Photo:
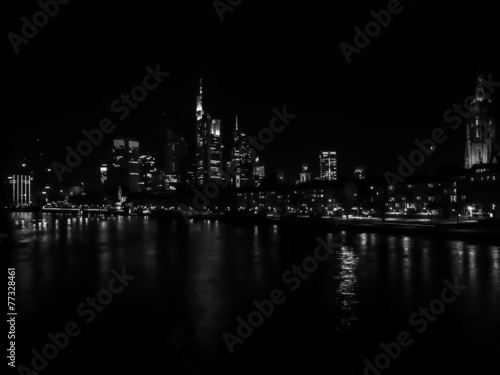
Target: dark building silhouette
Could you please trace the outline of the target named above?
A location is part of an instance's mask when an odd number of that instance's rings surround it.
[[[139,141],[128,139],[114,139],[112,149],[110,162],[108,164],[108,186],[111,191],[116,191],[120,186],[125,194],[139,192]]]
[[[234,177],[232,177],[232,183],[236,188],[253,186],[253,172],[255,163],[253,150],[250,145],[246,134],[239,129],[238,124],[238,116],[235,119],[235,129],[233,132],[233,146],[231,152],[231,160],[230,165],[234,173]]]
[[[167,139],[165,147],[165,173],[166,179],[170,181],[169,183],[178,184],[186,179],[187,173],[187,144],[183,137],[182,137],[169,129],[167,131]]]

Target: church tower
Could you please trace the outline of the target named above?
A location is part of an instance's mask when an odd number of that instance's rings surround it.
[[[474,98],[471,103],[471,109],[469,118],[467,119],[466,130],[465,168],[469,169],[476,165],[489,164],[498,164],[498,153],[495,130],[496,126],[491,116],[491,104],[492,100],[490,96],[485,94],[485,89],[482,77],[478,77]]]

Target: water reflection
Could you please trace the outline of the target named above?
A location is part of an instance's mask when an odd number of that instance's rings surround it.
[[[48,315],[59,309],[73,310],[77,303],[108,283],[111,270],[125,267],[137,277],[133,284],[112,306],[123,313],[120,326],[112,318],[106,323],[118,332],[124,331],[139,336],[146,342],[151,332],[166,338],[173,332],[181,332],[190,344],[216,361],[224,345],[220,335],[234,325],[236,317],[251,310],[253,300],[267,298],[271,290],[282,285],[280,281],[283,270],[300,261],[316,246],[315,236],[304,231],[289,232],[278,226],[235,226],[218,222],[196,221],[187,226],[181,223],[132,217],[105,218],[101,217],[78,218],[61,215],[41,215],[15,214],[19,224],[15,229],[18,310],[35,325],[50,324],[36,315]],[[308,296],[292,298],[279,310],[294,309],[294,315],[283,312],[283,319],[309,314],[319,327],[330,327],[325,334],[333,341],[340,335],[355,335],[357,330],[372,324],[372,316],[390,314],[403,321],[414,311],[440,295],[444,279],[457,279],[469,287],[448,315],[457,321],[500,326],[500,248],[497,244],[362,233],[342,232],[322,235],[327,242],[343,244],[300,289]],[[284,326],[293,326],[295,330],[306,329],[308,322],[291,318]],[[147,322],[134,322],[133,317],[143,311],[149,311]]]
[[[356,288],[357,278],[356,273],[358,265],[358,256],[354,254],[353,250],[346,246],[342,246],[338,254],[339,266],[340,271],[336,278],[341,282],[336,290],[337,302],[340,303],[340,314],[341,318],[340,323],[336,328],[338,331],[349,330],[351,324],[356,321],[356,309],[358,302],[358,296],[356,292]],[[366,246],[366,237],[361,242],[361,246]]]

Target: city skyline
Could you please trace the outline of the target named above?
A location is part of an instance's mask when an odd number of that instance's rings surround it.
[[[500,138],[500,2],[496,0],[420,0],[256,1],[228,0],[153,2],[39,0],[6,2],[4,14],[4,133],[0,137],[1,179],[0,242],[8,260],[7,363],[14,374],[158,373],[201,375],[310,374],[326,372],[342,375],[490,374],[499,368],[495,354],[500,351]]]
[[[220,170],[224,170],[227,166],[224,160],[228,161],[232,160],[234,150],[232,150],[232,144],[234,143],[235,131],[239,131],[243,134],[247,134],[241,131],[242,126],[238,129],[231,131],[231,126],[238,127],[237,123],[242,114],[238,114],[233,118],[234,125],[231,124],[231,121],[225,121],[218,119],[210,119],[210,129],[218,129],[217,133],[222,146],[219,152],[223,158],[221,161]],[[162,160],[162,154],[167,151],[166,149],[169,137],[172,137],[172,131],[175,127],[166,120],[167,117],[165,113],[162,113],[157,122],[158,124],[157,128],[163,133],[163,138],[155,139],[156,145],[152,146],[152,137],[144,136],[140,138],[140,142],[150,146],[142,147],[145,153],[154,153],[155,159]],[[321,162],[313,159],[314,155],[302,153],[300,156],[302,161],[297,162],[294,166],[292,163],[285,163],[281,164],[269,163],[267,169],[270,171],[278,169],[288,171],[284,173],[285,179],[288,183],[292,183],[298,179],[293,176],[299,174],[301,166],[305,162],[312,167],[311,171],[313,178],[321,178]],[[341,163],[339,167],[340,175],[345,177],[351,175],[358,164],[351,161],[353,155],[357,153],[358,149],[351,149],[350,154],[346,154],[342,161],[347,161],[346,166]],[[99,173],[96,173],[95,170],[90,173],[84,167],[80,167],[84,174],[86,182],[90,182],[88,185],[91,189],[98,190],[99,186],[96,182],[96,177],[101,178]],[[186,163],[191,164],[197,160],[193,157],[195,148],[194,144],[186,143],[186,149],[185,154],[187,154]],[[195,128],[193,132],[193,127],[181,129],[181,135],[182,142],[186,142],[182,139],[193,139],[193,134],[197,133],[196,126],[199,125],[194,125]],[[197,113],[197,122],[202,117],[208,114],[203,109],[201,103],[201,85],[202,79],[200,79],[200,91],[197,96],[199,101],[196,109]],[[457,155],[454,149],[450,163],[440,165],[443,167],[452,166],[457,167],[461,167],[463,163]],[[39,137],[37,140],[37,146],[34,152],[38,153],[40,150],[40,156],[49,150],[43,148]],[[371,177],[375,177],[379,175],[372,169],[364,167],[364,173]],[[494,131],[492,133],[493,140],[491,152],[498,153],[495,139],[496,135]],[[97,162],[97,168],[101,168],[106,157],[103,159],[96,159],[92,168],[93,170]],[[488,110],[488,114],[489,118],[494,119],[497,112],[490,106]],[[106,146],[100,146],[95,154],[107,154]],[[468,124],[460,130],[466,135],[470,132],[471,125]],[[485,80],[488,87],[496,86],[490,75],[488,80]],[[428,174],[426,166],[419,168],[418,174]],[[487,101],[489,103],[497,96],[493,90]],[[111,143],[117,137],[107,137],[104,143]],[[477,95],[478,85],[477,80],[474,86],[474,95]],[[17,164],[27,164],[23,158],[18,160]],[[324,148],[317,147],[317,155],[320,155]],[[365,165],[370,164],[369,160],[361,160],[361,163]],[[168,160],[165,159],[165,168],[161,169],[166,171]],[[124,134],[123,138],[130,138],[131,134]],[[183,173],[187,172],[187,165],[183,165],[185,170]],[[272,143],[280,143],[278,138]],[[229,107],[226,112],[232,112]],[[258,152],[261,158],[263,153]],[[16,168],[18,172],[23,169]],[[479,103],[479,101],[476,97],[476,102]],[[211,102],[215,98],[210,98]],[[164,165],[161,161],[159,165]],[[247,138],[252,135],[246,135]],[[480,80],[484,79],[475,77]],[[222,117],[227,118],[224,114]],[[201,114],[197,112],[201,110]],[[141,150],[141,155],[144,153]],[[269,156],[266,160],[269,161]],[[41,159],[37,158],[38,162]],[[473,162],[469,167],[474,164]],[[179,140],[175,142],[181,142]],[[437,171],[435,169],[433,173]],[[459,136],[458,138],[463,138]]]
[[[106,13],[91,16],[95,28],[87,34],[92,46],[86,44],[77,32],[82,25],[75,21],[76,15],[56,18],[54,22],[62,22],[68,32],[61,36],[52,25],[17,55],[6,57],[7,68],[18,78],[6,81],[6,89],[12,96],[13,104],[5,110],[12,122],[12,129],[3,149],[8,166],[23,157],[24,149],[34,150],[36,139],[41,139],[48,153],[45,164],[65,158],[65,145],[76,145],[83,129],[97,127],[99,119],[110,114],[109,104],[140,82],[144,66],[159,64],[172,74],[116,128],[117,136],[141,139],[147,149],[161,148],[155,141],[164,136],[162,122],[166,121],[189,142],[193,141],[192,118],[200,77],[204,78],[205,104],[214,117],[222,120],[223,133],[230,137],[229,125],[237,115],[242,128],[252,135],[269,122],[274,107],[288,106],[291,112],[300,114],[294,124],[274,140],[262,155],[270,170],[285,169],[286,175],[300,171],[300,164],[307,161],[313,168],[318,150],[334,149],[341,155],[340,175],[348,173],[357,165],[365,164],[368,175],[380,175],[397,163],[396,159],[412,142],[443,123],[443,113],[455,103],[461,103],[470,93],[479,74],[500,82],[499,61],[494,46],[499,44],[498,33],[494,32],[496,4],[488,2],[456,2],[446,1],[446,5],[411,4],[412,9],[397,16],[379,37],[348,65],[337,44],[352,38],[352,27],[361,24],[360,14],[370,15],[370,5],[361,5],[360,9],[345,3],[336,4],[309,28],[295,28],[305,11],[295,3],[286,6],[270,5],[262,13],[256,5],[248,6],[234,18],[221,23],[217,17],[210,3],[204,4],[193,13],[186,5],[176,4],[168,15],[159,12],[136,13],[132,6],[120,4],[119,13],[147,26],[133,31],[124,27],[122,31],[131,38],[116,40],[111,49],[99,36],[106,32]],[[453,150],[462,147],[466,134],[461,128],[420,170],[436,171],[439,166],[454,163]],[[184,28],[200,38],[194,50],[181,43],[163,44],[162,35],[176,33],[174,13],[192,15]],[[259,37],[256,43],[242,32],[252,24],[258,18],[263,34],[276,32],[276,19],[291,36],[285,38],[280,32],[275,39]],[[70,40],[75,43],[67,43],[68,64],[50,64],[43,59],[33,66],[29,56],[58,53],[58,45]],[[105,143],[112,142],[107,136],[103,144],[78,168],[98,183],[94,168]],[[93,53],[94,46],[101,56],[98,69],[89,70],[80,56]],[[223,61],[246,61],[251,68],[241,69],[235,64],[219,64],[209,59],[200,60],[196,54],[219,56]],[[261,49],[271,56],[277,45],[289,55],[259,63],[257,52]],[[8,25],[15,31],[18,22],[14,16]],[[140,52],[131,57],[125,52],[135,48]],[[217,40],[226,40],[232,48],[227,48]],[[373,162],[372,154],[379,154],[379,162]],[[68,175],[72,183],[78,182],[76,177]],[[452,14],[461,14],[463,18],[455,19]],[[419,69],[407,69],[415,63]],[[163,17],[173,21],[165,24]]]

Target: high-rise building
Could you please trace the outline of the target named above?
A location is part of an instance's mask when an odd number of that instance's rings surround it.
[[[259,187],[262,183],[265,177],[265,166],[260,162],[260,158],[256,156],[253,175],[254,182],[254,186]]]
[[[238,129],[238,117],[235,118],[235,129],[233,132],[233,147],[231,153],[231,160],[230,164],[234,172],[234,176],[232,182],[234,187],[246,187],[251,186],[253,182],[254,162],[254,156],[246,134]]]
[[[126,139],[114,139],[112,148],[111,161],[108,165],[108,169],[109,187],[114,190],[121,186],[124,194],[134,193],[139,191],[139,142],[134,140]]]
[[[104,187],[106,185],[108,178],[108,164],[104,163],[105,164],[101,164],[100,169],[100,177],[101,183]]]
[[[203,185],[212,180],[220,180],[222,176],[222,151],[221,120],[217,119],[212,119],[210,115],[203,110],[202,101],[202,82],[200,79],[200,93],[197,97],[196,116],[197,120],[196,127],[196,161],[197,185]]]
[[[166,153],[164,178],[165,188],[168,190],[176,190],[181,181],[186,178],[187,170],[187,144],[184,139],[184,138],[169,129],[167,131],[167,140],[165,148]]]
[[[32,204],[32,187],[31,185],[32,179],[31,175],[17,174],[8,177],[9,187],[9,195],[12,201],[11,200],[12,205],[19,207],[24,207],[28,206]]]
[[[299,178],[299,182],[302,183],[307,182],[311,180],[311,174],[309,170],[309,166],[307,163],[303,163],[302,166],[301,172]]]
[[[476,165],[487,164],[497,164],[500,158],[499,151],[497,147],[496,136],[496,125],[491,116],[491,97],[486,95],[484,85],[483,78],[478,77],[475,92],[475,96],[471,103],[471,108],[470,115],[467,121],[466,129],[465,168],[469,169]]]
[[[184,139],[184,138],[170,130],[167,130],[167,140],[165,149],[166,151],[166,166],[165,170],[166,174],[179,175],[183,174],[184,170],[185,159],[187,156],[187,144]]]
[[[155,179],[157,175],[156,161],[154,156],[149,153],[139,156],[139,191],[152,191],[155,186]]]
[[[320,161],[320,180],[325,180],[330,181],[337,180],[337,156],[335,151],[324,151],[326,152],[321,152],[319,157]]]

